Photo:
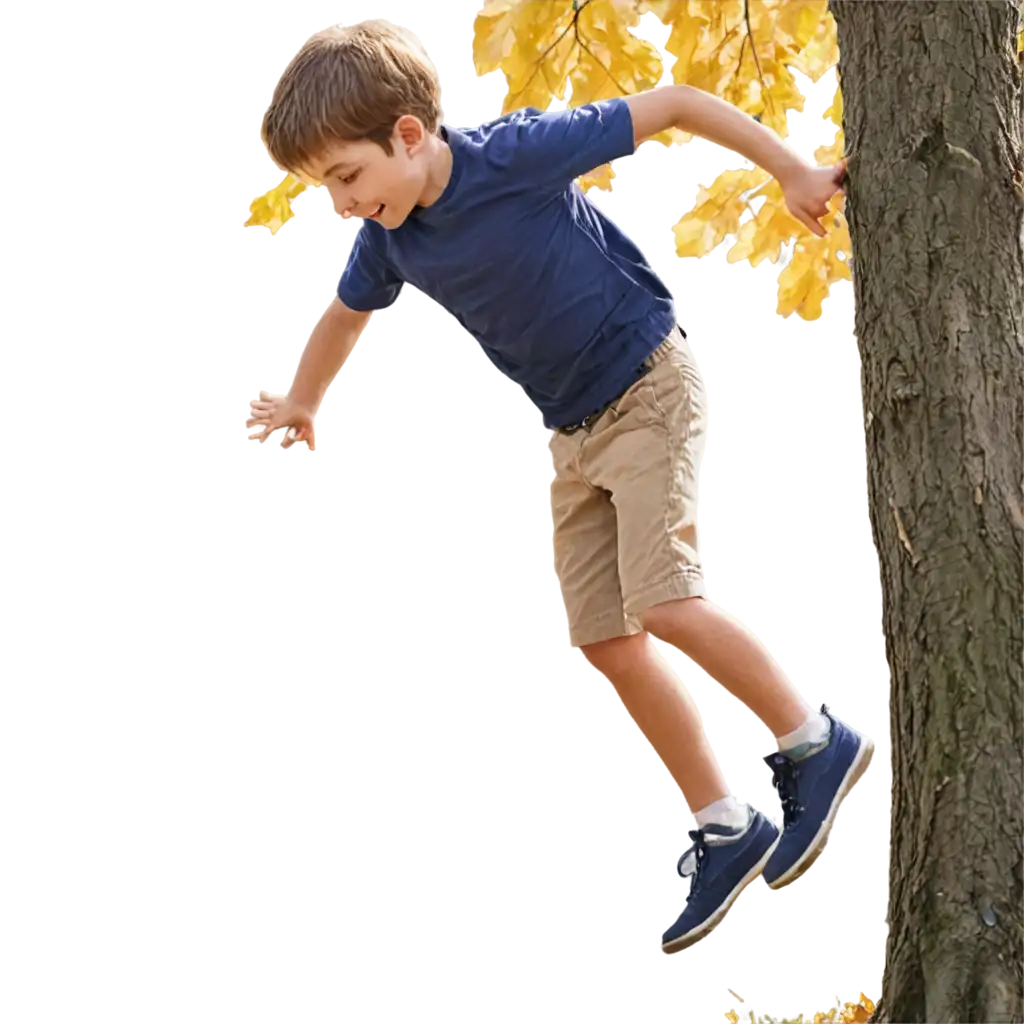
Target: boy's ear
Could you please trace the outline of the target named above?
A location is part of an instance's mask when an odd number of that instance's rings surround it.
[[[394,127],[394,141],[408,149],[423,143],[426,137],[426,131],[420,119],[414,115],[409,114],[400,116]]]

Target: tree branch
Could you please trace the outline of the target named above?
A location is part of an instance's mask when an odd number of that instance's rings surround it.
[[[584,51],[589,54],[596,64],[598,64],[622,95],[629,95],[625,89],[620,85],[612,75],[610,69],[604,65],[590,49],[584,40],[579,36],[578,25],[575,28],[575,37],[577,42]]]
[[[571,28],[575,27],[579,12],[591,2],[591,0],[582,0],[582,4],[577,0],[573,0],[573,16],[570,22],[562,32],[543,53],[538,59],[530,76],[520,89],[509,99],[515,99],[523,94],[536,76],[548,54],[559,44]]]
[[[765,104],[769,108],[769,112],[772,112],[772,101],[770,92],[765,82],[757,53],[755,41],[752,32],[749,11],[749,0],[744,0],[744,14],[747,30],[747,37],[750,39],[752,52],[757,70],[759,80],[762,86],[762,94],[765,99]]]

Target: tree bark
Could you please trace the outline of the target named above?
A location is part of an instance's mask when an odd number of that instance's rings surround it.
[[[1023,1010],[1024,727],[1022,723],[1024,575],[1024,236],[1024,93],[1016,48],[1017,0],[873,3],[859,0],[829,0],[838,26],[846,151],[850,158],[846,205],[854,256],[855,328],[861,360],[870,519],[880,567],[886,652],[891,674],[892,799],[889,928],[882,996],[874,1020],[897,1022],[1018,1022]]]

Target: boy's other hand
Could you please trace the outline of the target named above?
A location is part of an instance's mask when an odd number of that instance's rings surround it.
[[[837,193],[844,193],[843,187],[847,171],[847,162],[844,158],[838,164],[825,167],[803,167],[780,181],[785,201],[790,213],[803,223],[817,236],[824,237],[827,233],[818,220],[828,213],[828,202]]]
[[[260,433],[249,435],[249,439],[257,439],[262,443],[277,429],[286,426],[290,427],[280,446],[286,448],[299,441],[305,440],[310,450],[315,450],[314,417],[309,410],[292,402],[286,395],[276,395],[261,390],[259,399],[250,402],[251,417],[246,423],[247,427],[262,425],[265,429]]]

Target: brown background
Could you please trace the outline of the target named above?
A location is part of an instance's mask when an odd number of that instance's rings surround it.
[[[339,252],[332,246],[264,244],[233,229],[246,189],[261,186],[264,172],[252,148],[254,113],[285,47],[329,10],[0,10],[3,491],[0,773],[0,1021],[170,1020],[409,1021],[714,1021],[722,983],[806,977],[844,987],[873,974],[871,963],[660,962],[650,931],[672,906],[667,864],[680,823],[670,795],[602,692],[565,650],[550,591],[546,526],[540,517],[541,464],[533,459],[271,461],[238,443],[236,421],[251,385],[280,379],[311,308],[329,289]]]

